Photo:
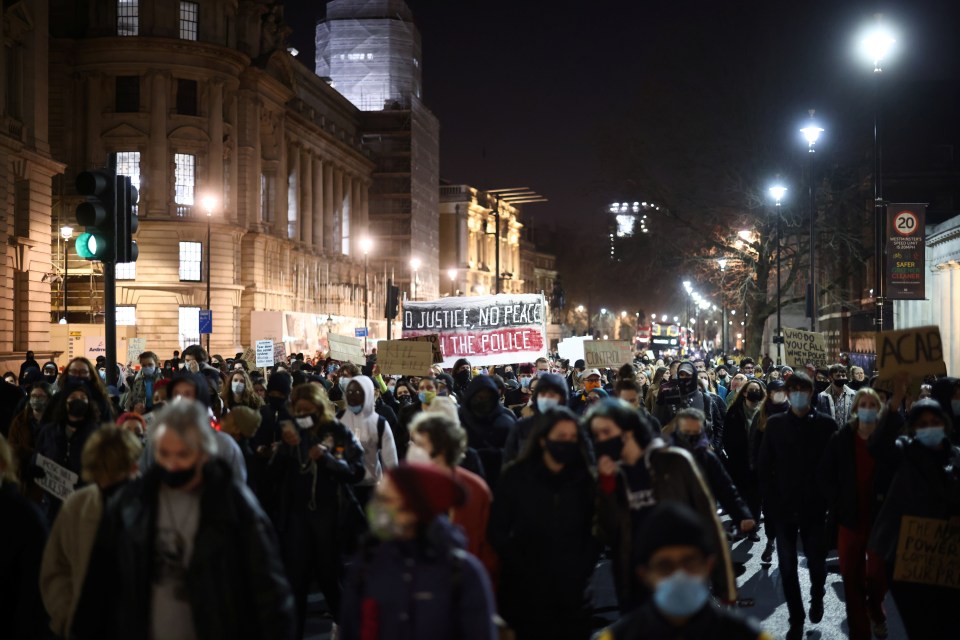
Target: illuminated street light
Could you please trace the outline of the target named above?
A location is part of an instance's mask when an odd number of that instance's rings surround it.
[[[815,228],[816,216],[815,200],[814,171],[815,145],[824,129],[818,126],[813,120],[815,110],[810,108],[809,112],[811,120],[810,124],[800,130],[807,142],[809,159],[807,184],[808,189],[809,229],[809,278],[807,295],[810,312],[810,331],[816,331],[817,306],[815,261],[816,255],[816,232]]]
[[[783,241],[782,234],[782,221],[781,202],[788,189],[780,184],[775,184],[769,188],[769,192],[776,202],[777,230],[777,319],[776,334],[774,338],[774,342],[777,346],[777,353],[776,364],[781,366],[782,350],[781,344],[783,344],[781,315],[782,311],[782,287],[781,280],[782,274],[781,257]]]
[[[578,305],[576,309],[578,311],[576,312],[583,313],[584,311],[584,306],[582,305]]]
[[[876,23],[865,30],[860,39],[860,52],[863,57],[874,65],[874,73],[882,73],[882,63],[892,51],[896,41],[892,31],[881,21],[881,17],[878,13]]]

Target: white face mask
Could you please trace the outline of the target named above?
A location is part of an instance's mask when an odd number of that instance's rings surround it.
[[[411,442],[408,447],[406,455],[406,461],[413,463],[421,463],[428,464],[432,462],[431,456],[426,449],[414,442]]]
[[[237,395],[241,395],[245,390],[245,383],[238,381],[234,381],[231,385],[232,392]]]

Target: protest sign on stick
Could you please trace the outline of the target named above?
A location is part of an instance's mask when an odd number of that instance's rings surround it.
[[[938,326],[926,326],[906,330],[879,332],[876,337],[877,353],[878,380],[876,388],[889,391],[893,389],[893,379],[898,374],[906,373],[909,378],[909,389],[914,398],[918,396],[923,378],[930,376],[945,376],[947,372],[940,332]]]
[[[256,362],[256,367],[271,367],[275,362],[274,357],[275,353],[273,340],[259,340],[255,342]]]
[[[424,376],[428,374],[433,363],[433,350],[431,344],[425,341],[391,340],[380,340],[377,345],[377,362],[379,369],[383,374],[392,375]]]
[[[624,364],[632,363],[634,359],[634,351],[630,342],[624,341],[599,340],[583,342],[584,358],[587,368],[618,368]]]
[[[340,362],[351,362],[358,365],[364,365],[366,361],[362,345],[364,341],[353,337],[334,334],[328,334],[328,341],[330,348],[329,357]]]
[[[802,368],[808,363],[812,363],[818,368],[825,368],[828,362],[825,338],[823,334],[797,329],[783,328],[784,350],[786,364],[794,368]]]

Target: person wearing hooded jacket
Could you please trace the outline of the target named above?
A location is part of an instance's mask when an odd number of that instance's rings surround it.
[[[943,410],[951,419],[952,425],[960,425],[960,378],[952,377],[944,377],[936,380],[932,385],[932,393],[931,398],[938,402]],[[960,429],[953,429],[951,438],[954,445],[960,444]]]
[[[460,420],[468,435],[468,444],[478,452],[489,484],[496,487],[499,478],[503,460],[503,449],[511,429],[516,421],[514,414],[499,403],[499,391],[495,382],[490,376],[480,375],[473,379],[464,393],[459,412]]]
[[[675,427],[674,419],[678,412],[686,408],[695,408],[703,412],[706,418],[706,430],[708,438],[715,450],[721,450],[723,437],[723,417],[718,406],[699,388],[696,369],[690,361],[684,361],[678,366],[676,379],[663,383],[658,393],[657,403],[653,414],[663,426],[662,433],[666,436],[671,435]]]
[[[527,441],[534,430],[543,413],[557,406],[566,406],[568,402],[568,393],[566,383],[562,377],[556,374],[545,373],[539,376],[532,398],[531,403],[534,415],[518,420],[512,427],[507,438],[503,453],[503,463],[507,464],[515,460],[525,448]]]
[[[363,447],[365,474],[363,480],[354,486],[354,491],[361,506],[365,506],[369,500],[376,485],[382,478],[384,467],[389,468],[395,467],[398,462],[397,450],[391,427],[383,417],[376,413],[374,405],[374,389],[372,380],[366,376],[361,375],[350,378],[344,394],[346,409],[339,417],[341,421],[354,435]]]

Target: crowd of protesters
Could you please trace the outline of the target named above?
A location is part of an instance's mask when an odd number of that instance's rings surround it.
[[[363,364],[297,354],[263,371],[237,356],[224,358],[193,345],[165,360],[146,351],[109,386],[105,362],[73,357],[64,367],[28,358],[0,387],[0,606],[5,638],[299,638],[304,636],[310,592],[319,589],[337,639],[401,639],[770,638],[774,632],[795,640],[823,619],[829,551],[838,551],[850,639],[887,638],[884,598],[889,590],[909,638],[955,638],[959,632],[958,576],[917,576],[904,552],[905,527],[927,527],[927,543],[957,562],[956,525],[960,518],[959,378],[941,377],[913,391],[905,374],[882,385],[844,364],[801,370],[706,354],[655,360],[642,355],[616,369],[596,369],[550,356],[531,362],[480,368],[461,358],[448,371],[436,366],[417,377],[380,372],[374,351]],[[763,544],[762,563],[777,563],[790,627],[763,630],[741,610],[731,544],[744,539]],[[605,629],[592,615],[590,583],[601,560],[608,559],[620,615]],[[809,571],[810,594],[801,593],[800,566]]]

